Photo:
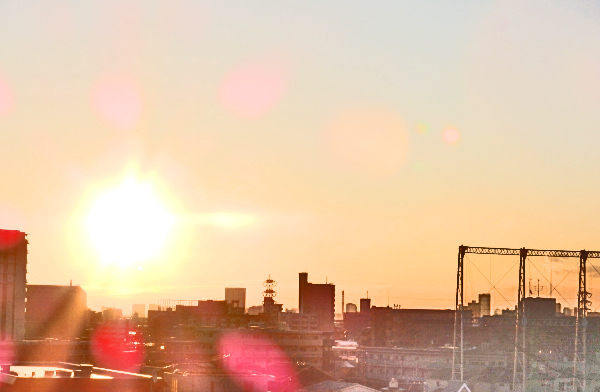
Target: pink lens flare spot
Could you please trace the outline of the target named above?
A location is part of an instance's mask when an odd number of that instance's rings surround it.
[[[15,345],[13,342],[9,341],[4,341],[0,342],[0,361],[5,364],[13,362],[16,358],[16,354]],[[2,389],[1,387],[0,390]]]
[[[219,89],[219,98],[221,103],[228,111],[232,112],[241,117],[248,119],[255,119],[267,113],[275,107],[281,100],[288,84],[288,73],[285,67],[277,64],[261,63],[249,63],[237,67],[228,73],[225,77]]]
[[[101,367],[130,372],[138,372],[144,359],[143,341],[142,336],[139,330],[131,327],[125,323],[113,322],[101,325],[95,330],[90,344],[92,355],[97,366]]]
[[[92,93],[92,105],[97,114],[107,123],[118,130],[127,131],[135,127],[139,122],[141,118],[143,110],[143,99],[141,91],[139,87],[135,81],[127,77],[120,76],[100,80],[94,87]]]
[[[0,74],[0,117],[4,116],[11,112],[14,107],[14,98],[9,84],[7,80]]]
[[[244,383],[244,377],[249,374],[256,373],[274,376],[279,381],[287,383],[286,390],[297,390],[300,386],[292,361],[278,344],[267,335],[257,332],[230,332],[221,337],[219,343],[220,356],[221,356],[224,369],[229,373],[237,384],[243,387]]]
[[[17,230],[0,230],[0,251],[6,250],[10,250],[16,247],[25,241],[25,233]]]
[[[460,136],[458,131],[456,129],[452,128],[447,128],[443,133],[443,138],[446,143],[450,144],[454,144],[458,141]]]

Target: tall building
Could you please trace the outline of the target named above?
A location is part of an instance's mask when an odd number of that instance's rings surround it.
[[[25,320],[25,339],[48,338],[69,339],[82,336],[85,329],[87,302],[87,294],[80,286],[42,285],[27,285],[27,296]]]
[[[319,323],[323,331],[332,332],[334,328],[335,294],[335,285],[330,283],[320,284],[308,283],[308,275],[305,271],[299,274],[299,312],[302,314],[314,314],[318,315]]]
[[[228,305],[234,308],[241,308],[245,311],[246,288],[225,288],[225,299]]]
[[[28,243],[25,233],[15,230],[0,230],[0,341],[22,340],[25,333],[26,273],[27,261],[27,247]]]

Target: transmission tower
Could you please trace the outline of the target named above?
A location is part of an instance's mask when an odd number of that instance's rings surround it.
[[[588,258],[600,258],[600,251],[577,251],[549,250],[498,248],[472,247],[460,245],[458,255],[457,284],[456,292],[452,375],[452,379],[464,381],[464,320],[463,316],[464,304],[464,293],[463,289],[464,277],[464,257],[466,253],[479,254],[506,255],[520,256],[517,314],[515,326],[515,342],[513,364],[513,383],[512,387],[513,391],[525,392],[527,377],[526,332],[526,324],[524,301],[526,290],[525,281],[525,266],[527,257],[532,256],[563,257],[579,257],[580,261],[579,269],[578,310],[575,315],[575,342],[573,364],[573,389],[577,391],[580,387],[585,392],[586,382],[586,359],[587,349],[586,345],[587,315],[591,302],[588,300],[591,296],[586,287],[586,264]]]

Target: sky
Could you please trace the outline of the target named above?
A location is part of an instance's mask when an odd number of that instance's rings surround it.
[[[307,271],[311,282],[336,284],[336,312],[340,312],[342,289],[347,304],[367,295],[379,306],[398,304],[406,308],[453,308],[458,245],[539,249],[600,250],[600,6],[595,1],[343,1],[204,1],[4,1],[0,8],[0,228],[25,231],[29,238],[28,283],[35,284],[76,284],[87,290],[89,307],[114,306],[129,312],[133,303],[155,303],[164,299],[224,299],[224,287],[247,287],[247,305],[261,304],[263,283],[269,275],[278,282],[276,300],[288,308],[297,308],[298,272]],[[517,278],[512,258],[468,256],[466,301],[492,289],[493,307],[514,306]],[[573,306],[577,279],[569,260],[531,260],[532,285],[558,285],[560,303]],[[598,273],[591,271],[592,294]]]

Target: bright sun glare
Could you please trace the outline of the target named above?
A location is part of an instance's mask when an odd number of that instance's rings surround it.
[[[168,235],[174,224],[174,216],[169,213],[154,193],[152,187],[148,184],[142,184],[133,179],[128,179],[118,187],[102,194],[96,199],[87,217],[86,224],[93,245],[99,253],[102,261],[106,263],[126,266],[146,260],[156,255],[166,242]]]

